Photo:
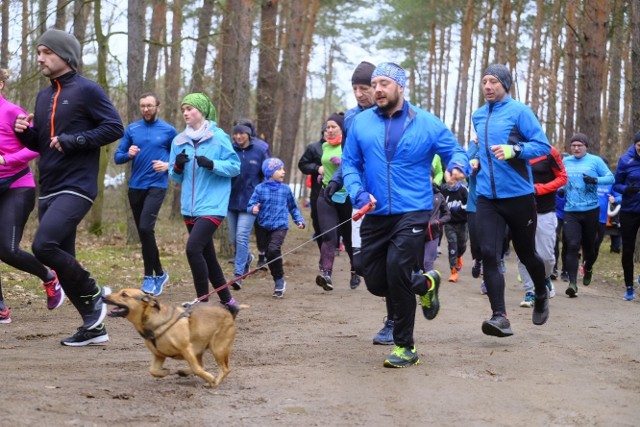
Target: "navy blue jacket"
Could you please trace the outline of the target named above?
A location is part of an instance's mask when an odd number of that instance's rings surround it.
[[[633,195],[624,194],[627,186],[632,185],[640,187],[640,156],[637,154],[634,143],[623,156],[619,159],[617,169],[615,175],[615,183],[613,187],[614,191],[622,194],[621,211],[640,213],[640,192]]]
[[[97,83],[85,78],[74,71],[70,71],[59,78],[51,80],[51,86],[41,90],[37,95],[34,113],[33,126],[22,133],[17,134],[22,143],[30,149],[39,153],[39,180],[41,197],[61,192],[75,193],[94,200],[97,195],[97,181],[99,168],[100,148],[115,141],[123,136],[124,128],[120,116],[105,92]],[[51,136],[57,136],[64,152],[49,147]]]
[[[246,212],[249,201],[256,187],[264,178],[261,167],[264,160],[271,157],[268,144],[260,139],[252,137],[249,144],[246,148],[242,148],[235,142],[233,142],[233,147],[241,162],[240,169],[240,174],[232,178],[231,196],[228,209],[230,210]]]

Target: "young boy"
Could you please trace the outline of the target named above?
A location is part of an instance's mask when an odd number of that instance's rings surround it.
[[[448,243],[448,253],[451,275],[448,280],[450,282],[457,282],[459,278],[458,273],[462,267],[462,257],[466,250],[468,236],[466,207],[468,196],[468,189],[459,182],[447,175],[446,181],[441,190],[450,211],[451,218],[445,226],[445,233]]]
[[[275,283],[273,297],[283,298],[286,288],[286,283],[284,277],[283,263],[281,258],[281,249],[288,230],[288,214],[290,214],[299,229],[305,229],[305,223],[297,205],[293,192],[288,185],[283,183],[285,175],[284,164],[279,158],[269,158],[262,163],[262,170],[265,178],[264,182],[257,185],[248,203],[247,211],[257,216],[258,224],[268,232],[268,245],[266,255],[268,266]]]

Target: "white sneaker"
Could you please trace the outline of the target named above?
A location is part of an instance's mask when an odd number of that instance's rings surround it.
[[[556,291],[554,286],[550,279],[551,278],[547,278],[546,285],[549,290],[549,298],[552,298],[556,295]]]

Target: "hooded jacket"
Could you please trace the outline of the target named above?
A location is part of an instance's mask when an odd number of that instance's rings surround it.
[[[618,193],[622,194],[621,211],[640,213],[640,192],[632,195],[624,194],[627,186],[632,185],[640,188],[640,155],[637,155],[634,143],[619,160],[615,176],[615,183],[613,186],[613,190]]]
[[[217,127],[215,122],[211,121],[202,138],[198,141],[194,141],[186,135],[186,131],[182,132],[175,137],[172,143],[169,162],[170,178],[174,181],[182,184],[181,199],[181,214],[190,217],[213,216],[226,217],[231,190],[231,178],[240,173],[240,161],[232,146],[229,136],[221,129]],[[176,156],[184,151],[189,158],[182,173],[178,173],[174,167]],[[214,165],[213,170],[198,166],[195,155],[204,156],[213,161]]]

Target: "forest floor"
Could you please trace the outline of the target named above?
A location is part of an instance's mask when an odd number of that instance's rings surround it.
[[[346,253],[336,258],[335,290],[327,293],[314,284],[318,258],[316,244],[310,243],[285,256],[287,294],[281,301],[271,298],[273,283],[268,273],[260,271],[246,279],[244,289],[233,294],[240,303],[249,305],[237,315],[238,331],[231,359],[232,372],[218,388],[208,389],[200,378],[171,376],[159,380],[148,373],[150,354],[128,320],[108,318],[106,322],[110,339],[106,344],[78,348],[62,347],[58,341],[74,332],[80,319],[69,302],[53,312],[47,312],[43,291],[37,287],[37,279],[1,266],[5,298],[12,311],[13,324],[0,325],[0,353],[3,392],[0,426],[30,426],[42,423],[54,426],[146,426],[156,425],[231,426],[384,426],[388,425],[495,426],[534,425],[565,426],[637,426],[640,418],[640,301],[624,302],[619,255],[610,254],[606,239],[590,287],[579,286],[579,298],[570,299],[564,295],[565,283],[556,280],[558,294],[551,302],[551,317],[544,327],[531,324],[531,309],[518,307],[524,295],[516,276],[515,254],[508,259],[506,301],[515,336],[507,338],[486,337],[480,330],[481,322],[491,315],[487,298],[479,293],[479,280],[471,278],[469,253],[458,284],[444,282],[441,288],[441,312],[435,320],[426,321],[418,308],[414,338],[422,363],[405,369],[385,369],[382,362],[392,348],[372,345],[372,337],[380,329],[386,309],[383,300],[368,293],[363,283],[356,291],[348,287],[349,269]],[[83,232],[78,235],[78,256],[101,283],[116,289],[139,286],[142,270],[138,247],[123,244],[122,230],[116,229],[98,239]],[[161,220],[157,229],[164,263],[172,278],[160,300],[167,303],[190,301],[195,296],[184,252],[185,228],[179,221]],[[295,248],[311,237],[311,231],[290,229],[284,251]],[[218,371],[210,353],[204,356],[205,368],[214,374]],[[173,370],[186,366],[182,361],[168,360],[165,365]],[[436,265],[444,273],[448,272],[445,256],[440,256]],[[224,260],[223,266],[229,274],[231,266]]]

